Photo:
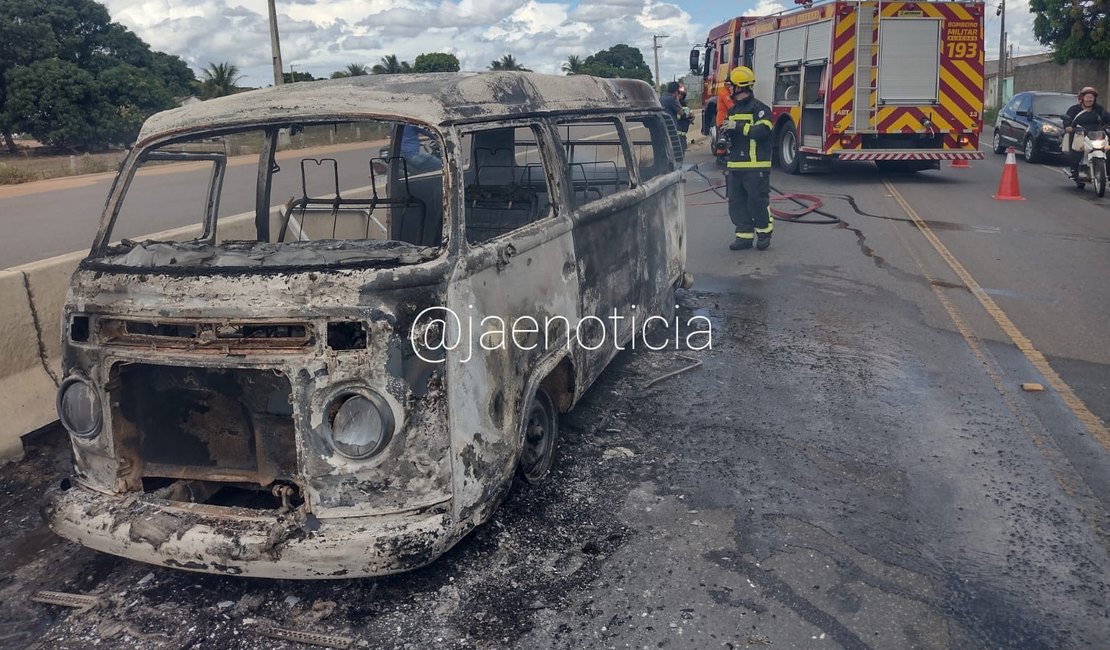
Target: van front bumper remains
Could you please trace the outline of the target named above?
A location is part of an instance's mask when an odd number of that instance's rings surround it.
[[[136,493],[120,496],[104,495],[67,481],[48,489],[42,515],[54,533],[89,548],[151,564],[199,572],[282,579],[339,579],[393,574],[425,566],[444,553],[460,538],[444,503],[418,512],[322,519],[301,513],[276,515],[269,511],[213,507],[152,500]]]

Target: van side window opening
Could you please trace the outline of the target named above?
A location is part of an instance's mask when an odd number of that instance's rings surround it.
[[[729,61],[728,56],[730,41],[727,40],[720,43],[720,47],[719,51],[718,62],[723,65]]]
[[[146,152],[125,193],[106,241],[116,242],[101,261],[123,266],[264,266],[363,263],[391,257],[383,250],[400,251],[403,244],[424,247],[440,245],[443,227],[441,164],[407,169],[389,142],[395,123],[376,121],[278,124],[216,135],[201,133],[160,145]],[[275,160],[269,176],[268,237],[258,242],[255,205],[262,193],[258,190],[259,167],[268,141],[275,142]],[[438,139],[427,130],[417,143],[423,152],[438,156]],[[150,179],[177,171],[171,195]],[[194,226],[167,230],[168,224],[191,221]]]
[[[576,208],[621,191],[631,188],[630,166],[620,136],[620,127],[614,118],[590,118],[589,119],[560,121],[557,125],[556,134],[564,150],[568,164],[567,176],[572,195],[572,207]]]
[[[464,221],[466,238],[469,244],[479,244],[512,232],[536,221],[555,216],[556,212],[539,143],[540,134],[532,127],[503,127],[474,131],[463,135],[463,143],[468,145],[469,153],[464,155]]]
[[[646,181],[665,174],[675,169],[673,157],[667,151],[673,151],[671,139],[662,119],[658,115],[632,117],[626,118],[626,126],[641,181]]]

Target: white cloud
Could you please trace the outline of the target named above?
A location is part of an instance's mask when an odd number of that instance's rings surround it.
[[[690,47],[703,43],[709,28],[731,18],[730,14],[761,15],[795,8],[793,0],[744,0],[735,4],[659,0],[410,0],[404,4],[386,0],[277,0],[284,65],[324,78],[354,62],[372,66],[391,53],[410,63],[423,52],[448,52],[457,55],[464,70],[481,70],[505,54],[511,54],[525,66],[540,72],[559,73],[561,64],[572,54],[583,58],[621,42],[639,49],[648,65],[654,69],[653,35],[667,35],[659,41],[660,75],[664,81],[685,74]],[[198,72],[210,62],[232,61],[245,75],[243,84],[264,85],[272,81],[267,0],[104,0],[113,18],[132,29],[155,49],[180,56]],[[1025,1],[1013,0],[1008,3],[1007,27],[1020,54],[1042,50],[1032,36],[1032,21]],[[997,19],[988,6],[986,47],[990,59],[997,55]]]

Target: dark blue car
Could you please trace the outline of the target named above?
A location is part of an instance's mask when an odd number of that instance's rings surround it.
[[[1008,146],[1013,146],[1022,152],[1027,161],[1036,162],[1048,156],[1058,156],[1061,151],[1061,142],[1064,134],[1063,119],[1068,109],[1077,103],[1076,95],[1052,92],[1029,91],[1016,94],[998,113],[992,143],[995,154],[1003,154]]]

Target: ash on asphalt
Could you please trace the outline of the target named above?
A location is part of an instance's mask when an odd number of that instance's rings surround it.
[[[30,438],[25,459],[0,473],[4,535],[0,543],[0,568],[5,569],[0,599],[9,604],[0,614],[0,646],[71,648],[123,644],[136,648],[193,647],[291,648],[304,646],[261,636],[258,631],[267,625],[349,637],[360,647],[505,647],[532,630],[536,611],[581,608],[581,594],[598,578],[600,566],[632,533],[616,516],[629,483],[652,474],[657,440],[645,435],[644,421],[635,415],[644,401],[653,399],[640,391],[645,383],[690,365],[672,352],[676,330],[649,330],[645,342],[657,348],[672,342],[672,351],[627,350],[618,357],[572,413],[562,417],[557,463],[551,475],[537,486],[518,483],[495,517],[427,568],[400,575],[371,579],[311,582],[246,579],[184,572],[142,564],[89,550],[56,537],[42,522],[36,506],[46,486],[69,474],[70,453],[64,432],[58,427]],[[42,589],[99,596],[99,606],[87,612],[29,602],[30,595]],[[679,321],[685,323],[693,314],[681,307]]]
[[[876,648],[925,647],[1088,647],[1106,631],[1106,562],[1029,464],[1036,454],[1017,442],[991,403],[993,387],[930,355],[960,347],[957,334],[922,327],[918,306],[879,287],[851,281],[834,268],[796,265],[772,279],[699,278],[702,289],[681,295],[678,323],[702,315],[714,325],[713,350],[678,349],[622,351],[573,412],[563,418],[556,469],[544,484],[516,489],[492,519],[427,568],[385,578],[313,582],[243,579],[158,568],[108,556],[51,537],[35,509],[45,486],[67,474],[68,447],[60,431],[35,439],[25,460],[0,472],[3,518],[0,647],[301,648],[260,634],[267,625],[350,638],[356,648],[422,648],[749,647],[754,646]],[[42,589],[96,595],[100,605],[85,612],[29,602]],[[689,366],[689,357],[703,364],[646,387],[654,380]],[[845,287],[868,298],[845,301]],[[654,331],[653,345],[674,334]]]

